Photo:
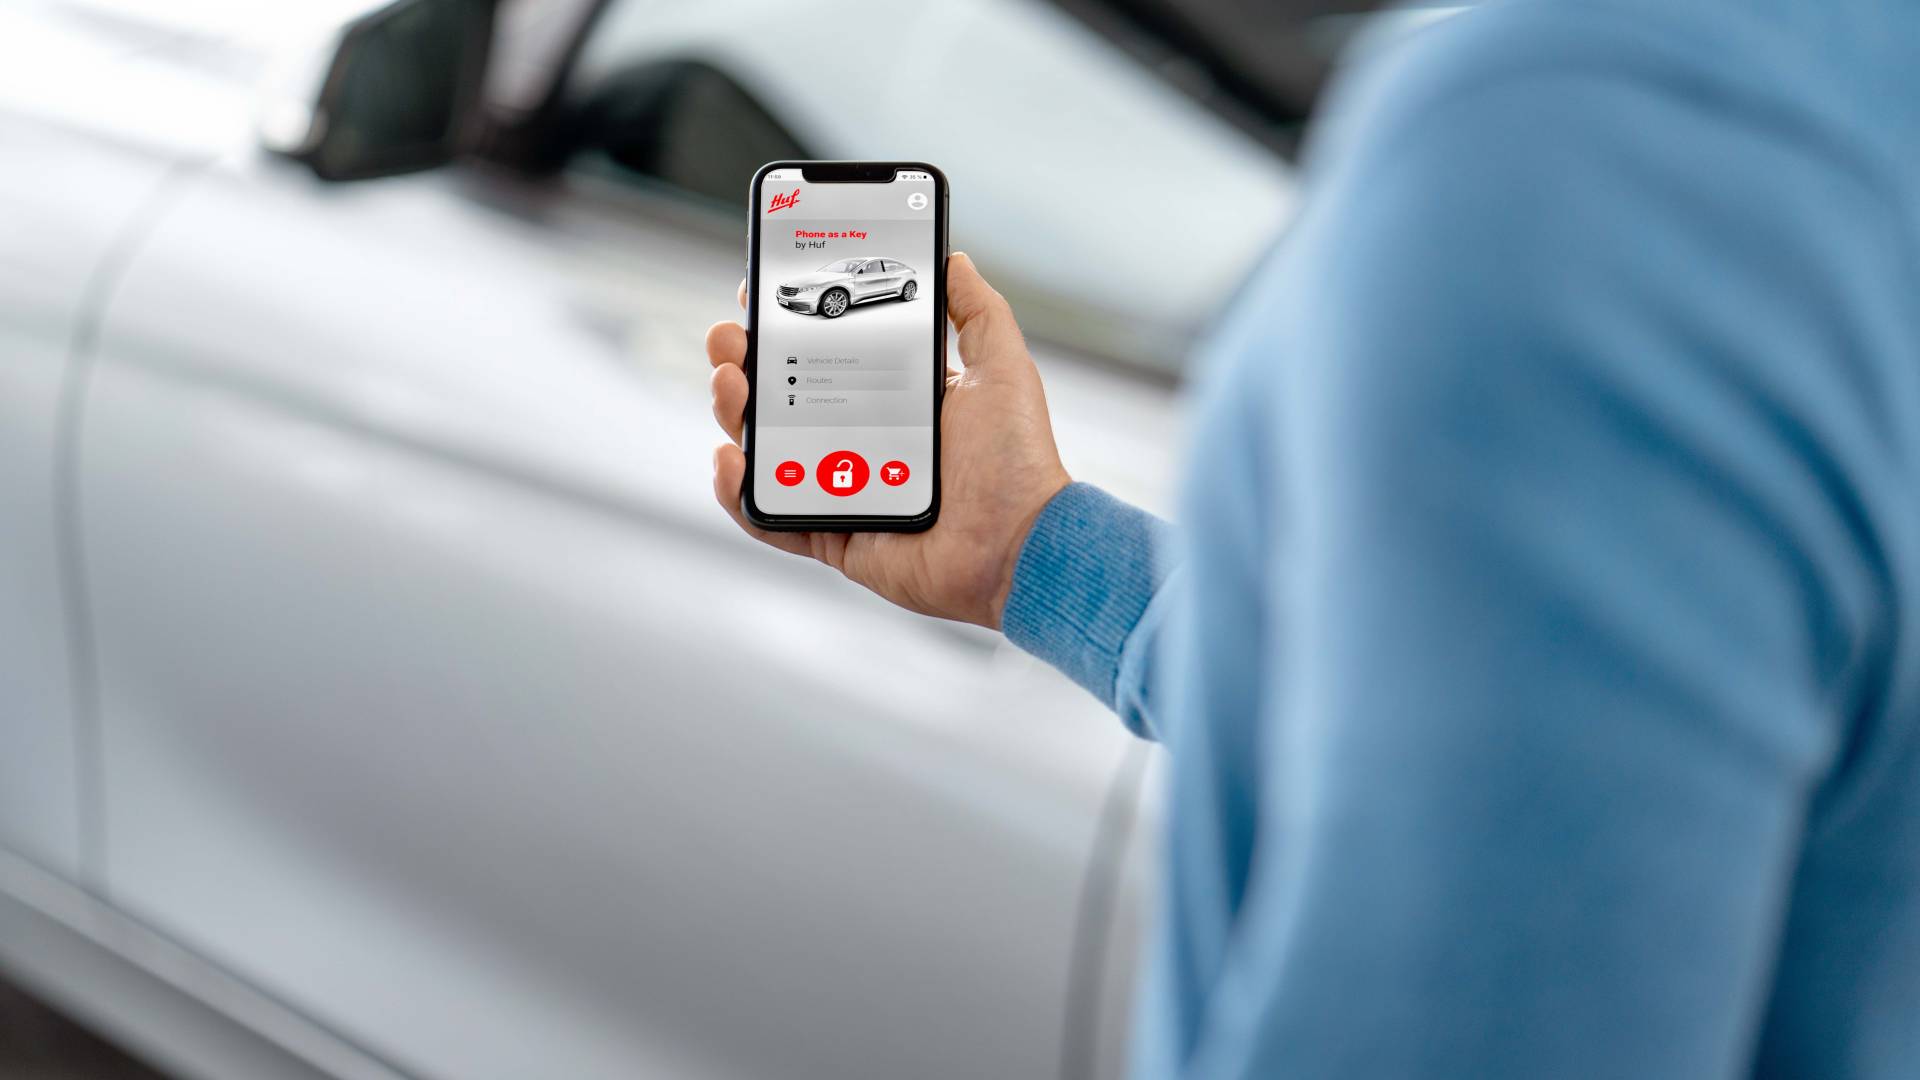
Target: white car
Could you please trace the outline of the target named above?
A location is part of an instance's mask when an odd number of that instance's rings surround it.
[[[404,37],[463,5],[406,0],[340,26],[310,72],[262,92],[269,65],[250,33],[175,21],[174,5],[28,0],[0,9],[0,642],[0,969],[170,1070],[205,1077],[1087,1077],[1119,1074],[1154,805],[1140,793],[1153,754],[1081,690],[989,633],[915,617],[741,535],[710,498],[705,326],[738,315],[746,176],[763,160],[801,155],[935,159],[954,177],[955,233],[1028,313],[1068,467],[1148,506],[1163,505],[1177,443],[1169,379],[1134,363],[1129,327],[1182,343],[1205,309],[1155,308],[1109,326],[1095,299],[1129,272],[1117,264],[1021,294],[1017,266],[1052,237],[1034,280],[1083,263],[1072,184],[1034,182],[1068,157],[1028,156],[1025,174],[1000,176],[988,146],[1081,151],[1072,118],[1120,106],[1143,153],[1103,181],[1116,205],[1151,206],[1194,171],[1284,203],[1284,168],[1211,115],[1159,91],[1106,43],[1051,9],[971,0],[895,17],[776,21],[717,48],[687,5],[504,2],[484,69],[462,36]],[[884,148],[835,135],[925,125],[920,101],[977,38],[1054,48],[1047,64],[1012,64],[975,85],[1026,103],[984,127]],[[763,37],[824,27],[839,55],[902,56],[886,99],[762,94],[783,78]],[[1189,244],[1181,288],[1218,294],[1260,249],[1237,230],[1143,230],[1139,259]],[[478,96],[472,113],[433,107],[448,90]],[[453,127],[472,152],[433,168]],[[282,5],[234,4],[235,18],[280,18]]]
[[[810,273],[778,283],[775,298],[781,307],[803,314],[818,314],[826,318],[838,318],[855,305],[883,299],[911,301],[917,296],[917,273],[899,260],[861,256],[835,260]]]

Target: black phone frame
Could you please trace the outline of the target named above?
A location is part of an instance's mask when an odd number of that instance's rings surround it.
[[[917,532],[931,528],[938,519],[941,495],[941,411],[946,380],[948,217],[948,183],[943,171],[927,163],[907,161],[786,161],[769,162],[756,171],[750,185],[746,280],[747,288],[747,349],[744,366],[749,388],[743,428],[746,471],[741,490],[741,512],[754,526],[768,531]],[[770,172],[798,168],[807,183],[892,183],[899,171],[922,171],[933,177],[937,260],[934,270],[932,356],[934,388],[930,503],[925,511],[909,516],[857,515],[779,515],[760,512],[754,498],[758,354],[759,254],[763,217],[761,212],[763,180]]]

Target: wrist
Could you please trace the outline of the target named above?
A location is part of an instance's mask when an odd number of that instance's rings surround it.
[[[979,622],[990,629],[1001,630],[1007,601],[1011,593],[1024,549],[1036,523],[1056,498],[1074,482],[1062,468],[1054,479],[1042,488],[1042,493],[1018,522],[1008,541],[1004,544],[999,566],[993,578],[994,587],[988,599],[985,619]]]
[[[1165,576],[1169,563],[1166,548],[1171,539],[1167,524],[1089,484],[1075,483],[1054,494],[1025,532],[999,613],[1000,628],[1010,642],[1056,667],[1111,706],[1116,677],[1124,647]]]

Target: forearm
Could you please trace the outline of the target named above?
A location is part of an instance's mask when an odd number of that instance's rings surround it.
[[[1016,645],[1056,667],[1115,710],[1131,730],[1147,739],[1162,736],[1153,702],[1153,647],[1179,584],[1171,525],[1090,485],[1076,482],[1057,494],[1035,522],[1024,543],[1002,617],[1003,630]]]

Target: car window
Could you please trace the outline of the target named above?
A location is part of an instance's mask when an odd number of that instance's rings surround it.
[[[749,178],[760,163],[784,158],[929,159],[951,177],[963,205],[950,241],[994,268],[994,286],[1014,304],[1029,335],[1081,351],[1171,373],[1290,217],[1294,191],[1289,165],[1272,150],[1055,5],[963,0],[915,7],[913,18],[835,19],[755,18],[777,10],[728,0],[666,5],[653,0],[606,0],[562,81],[558,99],[595,120],[600,156],[635,186],[670,186],[708,199],[716,230],[740,225]],[[884,57],[880,92],[847,86],[804,58],[846,55]],[[967,106],[930,123],[923,104],[966,84]],[[980,55],[996,56],[993,79],[972,79]],[[1111,131],[1127,130],[1125,147],[1115,146]]]
[[[701,62],[637,62],[610,73],[588,96],[565,107],[559,122],[565,146],[558,151],[574,167],[644,187],[667,187],[737,212],[753,172],[766,161],[812,157],[797,139],[729,76]]]

